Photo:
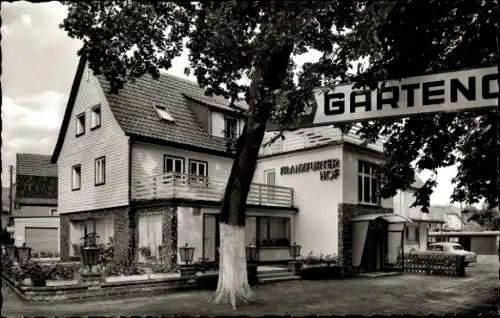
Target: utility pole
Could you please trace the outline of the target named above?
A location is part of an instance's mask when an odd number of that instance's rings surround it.
[[[9,169],[10,182],[9,193],[9,224],[10,222],[10,218],[12,217],[13,207],[13,166],[11,165],[10,164]]]

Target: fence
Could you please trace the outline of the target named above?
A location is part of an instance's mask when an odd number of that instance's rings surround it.
[[[438,254],[430,252],[415,252],[413,253],[405,254],[403,267],[405,272],[416,273],[421,273],[431,275],[460,276],[465,276],[465,257],[460,255],[444,253],[440,253]],[[398,258],[398,263],[401,267],[401,254]]]

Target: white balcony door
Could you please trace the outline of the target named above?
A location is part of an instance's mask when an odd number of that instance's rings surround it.
[[[265,183],[270,187],[267,187],[266,196],[266,200],[268,203],[274,201],[275,199],[275,190],[274,186],[276,185],[275,182],[275,170],[273,169],[271,170],[267,170],[263,173],[265,173]]]

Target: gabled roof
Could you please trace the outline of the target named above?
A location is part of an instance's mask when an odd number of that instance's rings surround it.
[[[227,152],[227,144],[226,139],[212,136],[201,124],[197,116],[192,109],[190,98],[205,104],[210,103],[210,106],[215,107],[223,111],[229,111],[237,115],[241,110],[229,107],[229,101],[219,98],[204,96],[201,88],[194,83],[171,75],[162,74],[157,81],[150,76],[144,76],[131,83],[126,83],[117,95],[109,92],[109,84],[100,74],[98,78],[108,102],[117,121],[127,135],[158,139],[169,142],[198,147],[221,152]],[[161,120],[153,107],[153,103],[164,106],[175,121],[173,124]]]
[[[16,156],[16,175],[15,200],[18,204],[33,205],[57,205],[57,188],[58,184],[57,171],[57,164],[52,164],[50,155],[30,154],[18,154]]]
[[[211,136],[209,132],[202,126],[197,116],[192,109],[191,104],[193,100],[213,109],[239,116],[246,107],[244,103],[237,103],[234,107],[229,105],[229,100],[219,97],[212,97],[204,95],[204,90],[195,83],[172,75],[162,74],[157,81],[148,75],[143,76],[132,82],[127,82],[117,95],[109,91],[110,85],[102,74],[97,77],[116,120],[126,135],[178,146],[184,145],[213,152],[229,154],[227,147],[227,141],[223,138]],[[85,58],[82,57],[75,76],[59,136],[52,158],[52,162],[56,162],[60,152],[78,90],[80,81],[85,67]],[[153,107],[153,103],[163,106],[174,119],[174,123],[162,121]]]
[[[18,153],[16,155],[16,175],[44,176],[47,177],[57,177],[57,165],[51,163],[51,156],[49,155],[19,153]]]

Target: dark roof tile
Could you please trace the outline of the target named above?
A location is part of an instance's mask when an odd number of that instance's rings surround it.
[[[16,155],[16,175],[21,175],[44,176],[50,176],[57,177],[57,165],[51,163],[51,155],[32,154],[18,153]]]
[[[170,142],[188,145],[227,153],[226,141],[222,138],[210,136],[206,129],[202,127],[186,96],[219,109],[239,113],[241,109],[229,107],[229,101],[222,98],[205,96],[204,91],[195,83],[170,75],[162,74],[157,81],[150,76],[145,76],[125,84],[118,94],[109,93],[109,84],[102,75],[97,76],[104,91],[109,104],[116,119],[126,134],[163,140]],[[153,106],[154,103],[165,107],[174,119],[174,123],[161,120]]]

